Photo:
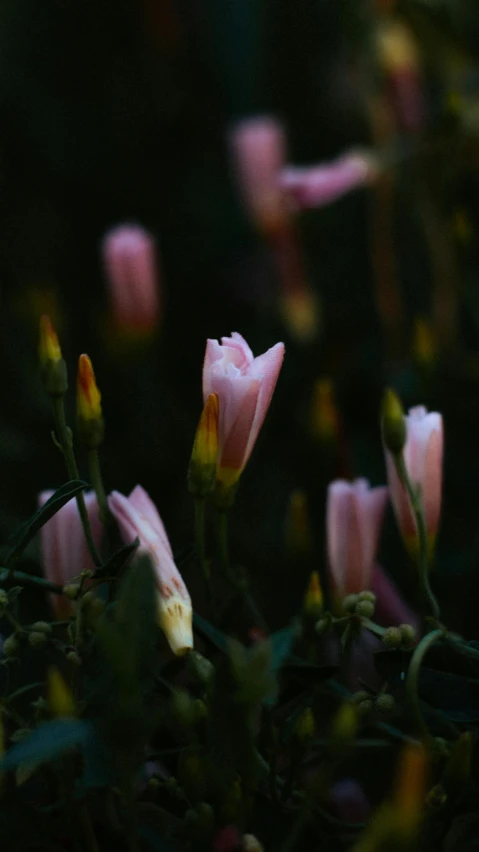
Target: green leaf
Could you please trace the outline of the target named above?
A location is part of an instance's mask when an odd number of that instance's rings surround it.
[[[0,762],[0,770],[9,770],[17,768],[21,763],[38,764],[55,759],[66,750],[84,745],[92,734],[92,728],[90,724],[84,721],[75,719],[63,719],[48,722],[35,729],[30,736],[14,746],[8,751]]]
[[[19,555],[43,525],[49,520],[70,500],[88,487],[88,483],[80,480],[71,480],[62,486],[50,497],[48,501],[33,514],[16,532],[13,537],[13,546],[6,558],[5,563],[7,565],[19,556]]]
[[[96,569],[95,574],[95,578],[106,577],[118,577],[121,573],[126,564],[139,545],[139,538],[137,537],[134,542],[123,546],[113,553],[113,554],[104,565]]]
[[[225,653],[228,652],[229,648],[230,638],[220,630],[211,624],[205,619],[194,612],[193,621],[194,628],[207,640],[219,650]]]

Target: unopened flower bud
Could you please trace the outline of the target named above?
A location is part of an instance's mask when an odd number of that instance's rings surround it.
[[[357,704],[357,711],[359,716],[363,717],[370,714],[374,708],[373,701],[369,698],[361,701]]]
[[[74,702],[72,694],[70,690],[59,671],[56,667],[51,667],[48,672],[47,690],[48,696],[48,704],[52,716],[60,718],[68,718],[74,716],[75,712]]]
[[[406,423],[402,406],[398,396],[392,389],[387,389],[383,397],[381,408],[381,421],[383,440],[386,447],[393,455],[399,455],[402,451],[406,442],[407,432]]]
[[[332,740],[339,746],[348,745],[354,738],[356,734],[358,726],[358,718],[357,707],[351,703],[346,701],[340,707],[333,721],[332,732]]]
[[[359,690],[351,696],[351,701],[352,699],[353,703],[358,704],[363,701],[368,700],[372,697],[371,696],[370,693],[364,690]]]
[[[264,852],[264,847],[253,834],[246,834],[243,836],[242,847],[243,852]]]
[[[81,659],[79,655],[74,651],[71,651],[67,653],[66,658],[70,664],[78,668],[81,664]]]
[[[3,652],[4,656],[9,657],[14,656],[18,650],[19,646],[18,640],[15,635],[10,635],[12,636],[7,637],[3,643]]]
[[[400,647],[402,643],[402,634],[400,629],[396,627],[390,627],[386,629],[386,630],[382,638],[383,644],[389,649],[395,649]]]
[[[399,628],[403,644],[410,646],[414,645],[417,640],[417,633],[415,629],[412,625],[408,624],[403,624],[399,626]]]
[[[352,612],[354,611],[359,600],[358,594],[349,594],[343,599],[342,603],[343,609],[347,612]]]
[[[213,678],[215,670],[213,664],[208,659],[204,657],[198,652],[192,649],[189,653],[188,658],[188,667],[194,677],[202,686],[206,686]]]
[[[40,320],[39,358],[42,377],[45,389],[51,396],[58,397],[62,397],[66,392],[68,388],[68,384],[66,364],[63,358],[57,335],[48,316],[43,315]]]
[[[359,600],[355,607],[355,614],[361,617],[369,619],[374,615],[375,608],[374,603],[368,600]]]
[[[45,621],[37,621],[32,625],[31,630],[35,632],[43,633],[46,635],[50,635],[52,632],[52,625]]]
[[[82,604],[89,618],[94,619],[99,618],[103,614],[105,607],[104,601],[92,592],[87,592],[82,599]]]
[[[155,791],[159,789],[161,785],[159,779],[155,777],[152,777],[148,779],[147,786],[148,790],[153,791],[151,790]]]
[[[322,618],[318,620],[315,626],[315,631],[318,636],[324,635],[330,628],[332,623],[331,618],[326,616],[327,617]]]
[[[429,791],[426,797],[425,802],[426,806],[432,809],[440,809],[446,804],[448,797],[447,793],[442,785],[443,784],[437,784]]]
[[[374,604],[376,603],[377,596],[374,592],[367,590],[366,590],[359,592],[358,596],[359,600],[360,601],[368,601]]]
[[[44,632],[36,632],[34,631],[29,633],[28,638],[29,643],[31,647],[36,648],[41,648],[45,646],[47,642],[47,638]]]
[[[311,574],[303,605],[303,611],[305,616],[309,619],[314,621],[318,619],[322,613],[323,607],[323,595],[318,572],[314,571]]]
[[[73,583],[66,584],[63,588],[63,594],[70,600],[76,600],[79,592],[80,587],[79,583]]]
[[[96,449],[102,442],[104,435],[104,425],[101,404],[101,395],[96,383],[94,372],[90,359],[87,354],[82,354],[79,359],[77,383],[77,422],[80,439],[88,449]]]
[[[188,473],[188,487],[191,494],[196,497],[203,498],[212,491],[215,484],[218,447],[219,404],[218,395],[213,393],[209,395],[204,406],[196,432]]]
[[[393,713],[396,707],[395,699],[391,694],[383,693],[378,695],[375,701],[375,709],[380,713],[385,715],[389,715]]]

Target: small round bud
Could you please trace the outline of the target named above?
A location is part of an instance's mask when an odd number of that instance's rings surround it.
[[[355,614],[364,618],[369,619],[374,615],[375,608],[374,603],[368,600],[359,600],[355,607]]]
[[[63,588],[63,594],[70,600],[76,600],[79,592],[80,587],[79,583],[68,583]]]
[[[243,852],[264,852],[264,847],[253,834],[246,834],[243,836],[242,847]]]
[[[0,607],[2,608],[8,605],[8,596],[4,589],[0,589]]]
[[[368,590],[364,590],[359,593],[358,598],[359,596],[359,601],[368,601],[374,604],[376,603],[377,595],[373,592]]]
[[[374,707],[373,701],[369,698],[361,701],[357,704],[357,710],[359,715],[362,716],[369,715],[367,714],[371,713]]]
[[[161,785],[159,779],[155,777],[152,777],[148,780],[147,787],[150,791],[159,789]]]
[[[417,634],[415,629],[412,625],[408,624],[402,624],[399,628],[401,633],[402,641],[405,645],[410,646],[415,645],[417,638]]]
[[[317,635],[320,636],[324,635],[330,628],[331,624],[331,620],[328,618],[320,618],[316,623],[314,628]]]
[[[394,712],[396,706],[394,697],[391,694],[384,693],[377,696],[375,703],[375,707],[378,712],[385,715],[389,715]]]
[[[36,648],[40,648],[44,647],[47,642],[47,638],[44,633],[40,632],[30,632],[28,638],[29,643],[31,647]]]
[[[350,594],[345,597],[342,602],[342,605],[345,611],[349,612],[353,612],[358,602],[359,598],[358,594]]]
[[[425,803],[427,807],[435,809],[442,808],[446,804],[448,796],[446,791],[441,784],[437,784],[430,790],[426,797]]]
[[[371,697],[370,693],[364,690],[360,690],[355,693],[351,696],[351,700],[356,704],[366,700],[369,700]]]
[[[52,633],[52,629],[51,625],[47,622],[43,621],[36,621],[32,626],[32,631],[35,632],[44,633],[45,635],[49,635]]]
[[[406,442],[407,432],[406,423],[402,406],[398,396],[393,390],[389,389],[384,394],[381,406],[381,421],[383,440],[386,447],[389,451],[395,455],[399,455],[402,451]]]
[[[82,605],[85,609],[89,618],[96,619],[100,617],[103,613],[105,608],[105,604],[103,600],[95,595],[93,592],[87,592],[82,599]]]
[[[389,627],[386,631],[383,636],[383,644],[389,649],[394,649],[399,648],[402,643],[402,634],[399,628],[395,627]]]
[[[9,657],[14,656],[18,650],[19,646],[18,640],[15,635],[11,635],[4,641],[3,646],[3,652],[4,656]]]
[[[68,652],[66,656],[66,660],[67,659],[69,663],[76,667],[80,666],[82,661],[80,657],[76,652],[72,650],[72,651]]]

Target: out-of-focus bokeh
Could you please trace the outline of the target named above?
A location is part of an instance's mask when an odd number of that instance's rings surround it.
[[[325,488],[333,477],[367,476],[375,485],[385,481],[378,412],[383,386],[394,385],[406,406],[422,404],[444,413],[446,435],[444,508],[435,579],[446,622],[473,634],[479,577],[479,262],[477,243],[479,208],[479,9],[473,0],[122,0],[5,0],[0,11],[0,403],[0,529],[3,539],[33,509],[38,491],[60,485],[65,478],[60,455],[52,444],[50,407],[41,387],[37,362],[38,319],[47,312],[56,326],[70,370],[72,422],[76,363],[81,352],[90,354],[102,393],[107,432],[102,452],[106,486],[127,492],[139,481],[158,503],[185,578],[194,590],[197,567],[189,557],[193,543],[193,513],[185,482],[192,442],[201,407],[201,372],[206,338],[241,332],[257,355],[281,339],[286,343],[285,363],[267,421],[242,480],[231,526],[234,559],[247,566],[255,589],[278,626],[299,606],[311,569],[325,570],[324,525]],[[380,551],[381,562],[414,604],[414,582],[390,513]]]

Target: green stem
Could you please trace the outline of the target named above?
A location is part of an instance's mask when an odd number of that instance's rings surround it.
[[[255,625],[265,632],[268,631],[267,625],[252,596],[249,590],[246,576],[237,576],[232,569],[229,557],[228,540],[227,515],[226,510],[221,509],[217,509],[215,515],[215,529],[217,546],[220,560],[224,574],[237,591],[241,596],[246,607],[249,611]]]
[[[73,450],[72,434],[66,423],[63,397],[54,397],[52,401],[55,422],[58,440],[62,449],[65,460],[68,473],[71,479],[79,479],[78,469]],[[102,566],[102,561],[94,543],[90,524],[83,493],[81,492],[75,496],[88,547],[93,561],[96,567]]]
[[[210,564],[206,556],[205,535],[205,498],[199,497],[194,500],[195,510],[195,539],[197,555],[199,560],[204,577],[212,612],[215,614],[215,609],[211,576]]]
[[[435,629],[422,638],[417,646],[413,654],[408,670],[406,684],[406,691],[411,708],[418,727],[425,738],[430,739],[429,731],[424,721],[420,705],[420,701],[418,691],[418,682],[420,670],[423,660],[428,651],[444,634],[443,629]]]
[[[88,451],[88,461],[90,478],[97,497],[99,510],[99,517],[102,524],[106,525],[111,518],[109,510],[107,498],[104,486],[99,457],[98,449],[95,448]]]
[[[9,579],[17,580],[20,584],[40,587],[49,592],[56,594],[63,594],[63,586],[57,584],[35,575],[31,575],[24,572],[14,570],[8,573]]]
[[[404,460],[403,455],[404,454],[400,453],[395,456],[395,463],[399,477],[405,488],[414,517],[419,541],[419,549],[418,562],[419,574],[423,592],[430,606],[435,621],[438,622],[440,618],[440,611],[439,606],[430,586],[429,579],[429,568],[428,541],[426,524],[421,498],[411,482]]]

